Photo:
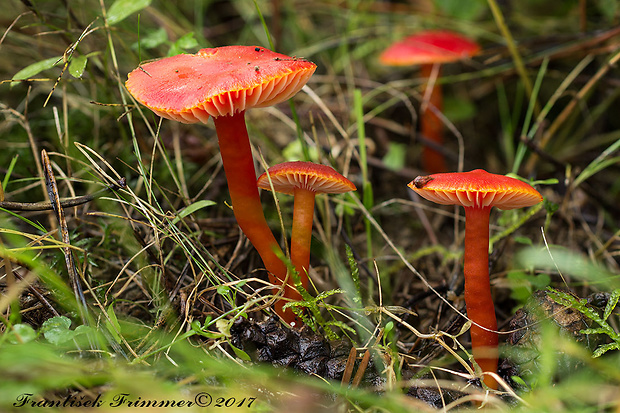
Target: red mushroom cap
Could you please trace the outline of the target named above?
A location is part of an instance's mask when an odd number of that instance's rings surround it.
[[[443,30],[431,30],[421,32],[417,34],[409,36],[402,40],[395,43],[383,52],[380,57],[381,63],[392,66],[406,66],[420,64],[447,63],[456,61],[470,57],[477,54],[480,50],[480,46],[475,42],[457,33]]]
[[[257,184],[260,189],[272,190],[267,173],[272,180],[274,191],[289,194],[293,194],[295,188],[303,188],[318,193],[326,193],[335,194],[348,192],[357,190],[355,185],[349,180],[329,166],[318,164],[311,162],[293,161],[295,162],[287,162],[276,165],[270,168],[258,178]]]
[[[490,207],[494,206],[500,209],[505,210],[525,207],[534,205],[542,201],[542,195],[530,185],[517,179],[502,175],[492,174],[480,169],[468,172],[458,173],[442,173],[426,176],[419,176],[407,185],[422,197],[439,204],[448,205],[461,205],[465,207]]]
[[[252,107],[265,107],[284,101],[298,92],[306,83],[316,68],[315,64],[307,60],[276,53],[262,47],[252,46],[228,46],[215,48],[202,49],[196,54],[183,54],[165,58],[142,65],[129,74],[126,87],[136,100],[149,108],[162,117],[185,123],[206,122],[210,116],[232,115]]]

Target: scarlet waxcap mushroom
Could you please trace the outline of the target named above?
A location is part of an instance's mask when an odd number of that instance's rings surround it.
[[[502,175],[492,174],[480,169],[468,172],[458,173],[448,173],[417,177],[408,186],[422,197],[439,204],[448,205],[460,205],[464,207],[496,207],[503,210],[507,210],[532,206],[542,201],[542,195],[530,185],[520,180]]]
[[[292,195],[296,189],[304,189],[318,193],[324,193],[335,194],[344,193],[357,190],[355,185],[349,180],[329,166],[318,164],[311,162],[293,161],[279,164],[270,168],[258,178],[257,184],[260,189],[272,190],[268,179],[270,178],[276,192]]]
[[[149,108],[162,117],[185,123],[206,122],[209,117],[229,116],[253,107],[267,107],[286,100],[297,93],[307,82],[316,69],[316,65],[306,59],[291,57],[256,46],[227,46],[223,47],[202,49],[196,54],[182,54],[147,63],[129,73],[126,87],[136,100]]]
[[[380,55],[380,60],[383,64],[393,66],[406,66],[453,62],[471,57],[479,53],[480,47],[477,43],[466,37],[457,33],[445,30],[428,30],[407,37],[393,44]]]
[[[135,99],[162,117],[186,123],[205,122],[212,116],[216,127],[223,165],[227,180],[234,214],[238,224],[260,255],[274,285],[281,285],[286,277],[287,269],[279,257],[283,253],[265,219],[256,183],[256,174],[251,147],[244,119],[245,110],[254,107],[265,107],[288,99],[301,89],[316,69],[316,65],[305,59],[286,56],[258,46],[228,46],[200,50],[196,55],[184,54],[165,58],[142,65],[129,74],[126,86]],[[293,312],[282,312],[282,303],[276,301],[275,310],[287,323],[296,319]]]
[[[318,193],[338,194],[357,190],[355,185],[349,180],[329,166],[308,162],[294,161],[276,165],[270,168],[258,178],[257,184],[261,189],[271,190],[270,178],[276,192],[294,195],[294,210],[291,240],[291,261],[299,275],[303,287],[307,290],[309,282],[307,272],[309,267],[311,239],[315,196]],[[297,294],[284,295],[288,298],[297,300],[301,297]],[[286,289],[285,292],[291,292],[292,289]]]
[[[428,90],[428,81],[431,77],[434,65],[452,62],[470,57],[477,54],[480,50],[480,46],[473,41],[457,33],[444,30],[429,30],[415,34],[395,43],[383,52],[380,57],[381,63],[391,66],[403,66],[420,65],[420,77],[427,80],[424,94],[428,99],[428,105],[424,105],[423,109],[420,114],[420,132],[431,143],[431,147],[425,146],[422,155],[423,168],[430,173],[447,172],[446,162],[443,153],[432,145],[439,147],[443,146],[443,122],[434,111],[441,112],[443,104],[441,85],[434,83],[432,90]],[[440,78],[440,69],[438,65],[436,78]]]
[[[531,186],[519,180],[501,175],[491,174],[482,169],[461,173],[443,173],[418,177],[408,184],[410,188],[424,198],[443,205],[462,205],[465,210],[466,221],[465,229],[464,274],[465,283],[464,294],[468,318],[473,322],[470,331],[474,359],[483,372],[496,372],[498,361],[498,345],[497,322],[490,288],[488,255],[489,243],[489,219],[490,211],[493,206],[506,210],[534,205],[542,201],[542,196]],[[489,387],[496,390],[498,384],[492,376],[486,375],[483,382]]]

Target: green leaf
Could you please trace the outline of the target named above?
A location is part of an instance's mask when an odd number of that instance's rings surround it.
[[[527,237],[519,236],[515,236],[513,239],[515,242],[526,245],[531,246],[533,246],[533,243],[531,239]]]
[[[88,59],[86,55],[82,55],[77,57],[72,58],[68,68],[69,72],[73,77],[77,78],[81,78],[84,72]]]
[[[232,325],[232,323],[230,320],[220,319],[218,320],[217,320],[215,324],[218,331],[223,335],[227,337],[230,337],[230,329]]]
[[[198,46],[198,43],[194,36],[194,32],[189,32],[184,35],[178,39],[175,43],[179,48],[184,49],[190,49]]]
[[[187,50],[198,46],[198,43],[194,37],[194,33],[191,32],[184,35],[172,44],[168,52],[168,56],[172,56],[177,55],[183,53]]]
[[[534,186],[539,185],[555,185],[559,183],[559,180],[555,178],[548,178],[550,179],[539,180],[535,180],[530,182],[530,184]]]
[[[601,328],[587,328],[589,329],[584,329],[580,330],[580,333],[585,335],[602,334],[606,334],[607,332],[605,329]]]
[[[13,76],[13,80],[24,80],[32,78],[38,74],[43,71],[51,68],[63,62],[62,56],[58,56],[34,63],[24,68],[17,73]]]
[[[229,342],[227,344],[232,348],[236,356],[240,358],[241,360],[250,362],[251,361],[252,361],[250,356],[244,351],[234,346]]]
[[[620,298],[620,289],[615,289],[611,294],[604,311],[603,320],[607,320],[617,305]]]
[[[71,324],[71,320],[64,316],[59,316],[48,319],[44,322],[41,329],[46,340],[55,345],[61,344],[73,339],[75,334],[70,328]]]
[[[151,4],[151,0],[117,0],[109,7],[107,14],[107,21],[109,25],[113,25],[123,20],[134,13],[139,11],[143,9]]]
[[[407,145],[402,143],[398,143],[390,142],[388,146],[388,150],[382,160],[386,167],[393,171],[399,170],[403,168],[405,164],[405,158]]]
[[[14,168],[19,157],[19,154],[15,154],[12,158],[3,180],[2,183],[2,187],[4,190],[6,192],[9,181]]]
[[[221,285],[217,287],[217,293],[220,295],[227,295],[230,291],[230,287],[226,285]]]
[[[145,49],[149,49],[157,47],[166,42],[167,42],[168,38],[167,31],[162,27],[157,30],[152,31],[144,36],[140,38],[140,41],[133,44],[131,49],[137,49],[140,47]]]
[[[201,332],[202,328],[200,321],[196,320],[193,320],[190,325],[192,330],[199,333]]]
[[[599,347],[593,352],[593,356],[594,358],[599,357],[607,352],[607,351],[612,350],[620,350],[620,346],[619,344],[614,342],[615,343],[610,343],[603,345]]]
[[[359,269],[352,250],[348,244],[345,244],[345,249],[349,265],[351,272],[351,276],[353,283],[355,287],[355,292],[353,297],[353,301],[358,305],[362,305],[361,290],[361,283],[359,275]]]
[[[620,156],[607,159],[597,159],[587,166],[579,176],[575,180],[573,184],[576,187],[589,178],[602,170],[620,163]]]
[[[213,201],[209,200],[202,200],[191,204],[189,206],[178,212],[176,217],[171,222],[173,225],[177,223],[182,219],[187,216],[203,208],[217,204]]]
[[[2,208],[0,208],[0,211],[4,212],[15,217],[16,218],[21,220],[27,223],[42,233],[46,233],[47,232],[45,228],[40,223],[36,222],[34,222],[13,211]]]
[[[511,378],[515,383],[519,384],[524,387],[528,387],[527,383],[520,377],[518,376],[511,376]]]
[[[32,341],[36,338],[36,332],[30,325],[26,324],[15,324],[9,334],[8,341],[13,344],[21,344]]]
[[[322,301],[331,296],[337,294],[344,294],[346,291],[342,289],[336,288],[338,289],[334,289],[326,291],[321,292],[316,296],[315,301],[317,302]]]
[[[107,319],[105,324],[107,329],[113,337],[116,342],[119,343],[122,341],[119,332],[121,331],[121,327],[119,322],[114,311],[113,305],[111,303],[106,310],[109,318],[109,322]]]

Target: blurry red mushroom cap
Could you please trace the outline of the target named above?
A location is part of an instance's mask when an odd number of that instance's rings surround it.
[[[319,193],[338,194],[357,190],[355,185],[349,180],[329,166],[318,164],[311,162],[294,161],[279,164],[270,168],[258,178],[257,184],[259,188],[271,190],[269,179],[270,177],[275,191],[288,194],[293,194],[295,188],[299,188],[308,190]]]
[[[542,201],[542,195],[530,185],[517,179],[502,175],[492,174],[480,169],[468,172],[456,173],[443,173],[418,177],[408,184],[410,188],[424,198],[439,204],[448,205],[461,205],[465,207],[490,207],[494,206],[500,209],[505,210],[532,206]]]
[[[266,107],[286,100],[298,92],[306,83],[316,68],[315,64],[305,59],[286,56],[258,46],[226,46],[201,50],[196,54],[182,54],[146,63],[129,73],[126,87],[135,99],[162,117],[185,123],[206,122],[210,116],[215,117],[234,114],[253,107]]]
[[[480,50],[480,46],[475,42],[457,33],[444,30],[428,30],[409,36],[402,40],[395,43],[383,52],[380,57],[381,63],[392,66],[405,66],[421,64],[448,63],[471,57],[477,54]]]

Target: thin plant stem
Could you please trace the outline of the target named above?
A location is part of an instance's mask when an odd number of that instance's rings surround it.
[[[521,136],[527,136],[525,131],[529,130],[535,108],[535,98],[539,91],[546,72],[548,60],[545,59],[539,70],[533,92],[534,98],[530,98],[530,101],[524,122]],[[512,173],[517,174],[526,153],[527,147],[524,142],[520,142],[517,148],[515,159],[513,164]]]
[[[363,109],[361,90],[355,88],[354,93],[354,104],[355,116],[357,124],[357,129],[359,148],[360,162],[360,166],[362,173],[363,188],[362,201],[365,208],[370,211],[373,206],[373,193],[372,186],[368,178],[368,171],[366,147],[365,130],[364,124]],[[367,255],[369,258],[373,256],[372,245],[372,227],[370,222],[367,220],[365,221],[366,239]]]
[[[533,93],[533,87],[530,79],[528,75],[524,64],[513,37],[505,21],[502,13],[496,1],[497,0],[487,0],[492,13],[497,25],[501,32],[506,42],[506,44],[513,59],[516,69],[530,99],[536,99]],[[534,106],[537,114],[539,111],[539,107],[537,102]]]

